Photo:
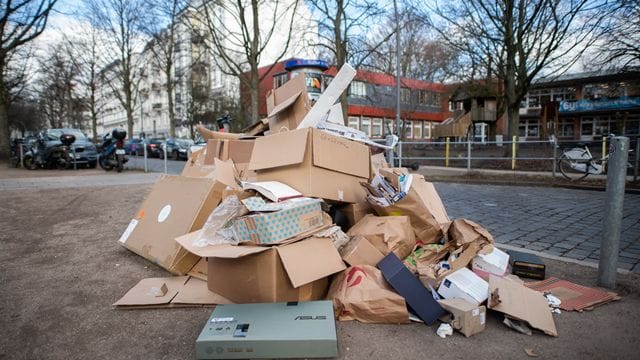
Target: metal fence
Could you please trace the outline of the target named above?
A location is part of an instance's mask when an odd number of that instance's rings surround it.
[[[510,141],[452,141],[449,137],[444,141],[416,142],[399,142],[393,157],[394,163],[400,166],[408,167],[417,166],[440,166],[466,169],[468,173],[474,170],[503,170],[551,173],[554,178],[559,171],[557,164],[564,150],[583,145],[587,145],[595,161],[606,157],[608,150],[608,145],[606,136],[600,140],[590,141],[551,140],[547,141],[522,141],[515,137]],[[629,162],[633,165],[628,176],[633,176],[633,182],[638,181],[638,174],[640,151],[640,137],[631,139],[631,151],[629,155]]]

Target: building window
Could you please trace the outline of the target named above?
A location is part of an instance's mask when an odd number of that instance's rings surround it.
[[[401,88],[400,91],[400,98],[402,103],[411,103],[411,90],[408,88]]]
[[[359,81],[354,81],[350,84],[349,89],[349,96],[358,97],[366,97],[367,93],[366,92],[366,83]]]
[[[422,121],[414,121],[413,126],[413,137],[416,139],[421,139],[422,137]]]
[[[640,115],[636,115],[634,116],[629,116],[625,122],[625,126],[624,135],[640,135]],[[640,151],[640,149],[636,149],[636,151]]]
[[[348,119],[348,127],[350,127],[354,129],[359,130],[359,118],[350,116]]]
[[[383,134],[387,135],[396,133],[396,131],[393,119],[384,119],[383,124],[384,122],[384,127]]]
[[[423,105],[427,105],[428,99],[428,91],[424,90],[418,90],[417,95],[417,100],[418,104]]]
[[[532,138],[538,138],[540,133],[540,126],[538,120],[527,119],[523,122],[520,122],[519,129],[519,134],[518,132],[519,137],[523,139]]]
[[[279,87],[286,83],[288,79],[288,73],[284,73],[280,74],[274,75],[273,79],[274,83],[274,89]]]
[[[362,118],[361,121],[360,126],[360,130],[366,134],[368,136],[370,136],[371,126],[371,119],[369,118]]]
[[[403,123],[404,125],[405,139],[409,139],[413,138],[413,123],[414,122],[405,120]]]
[[[424,122],[423,125],[423,138],[427,139],[431,138],[431,122]]]
[[[558,129],[559,133],[559,137],[563,137],[572,138],[574,137],[574,121],[573,119],[570,119],[566,120],[561,120],[559,123],[559,127]]]
[[[440,106],[440,93],[428,91],[429,90],[418,90],[417,95],[417,100],[418,104],[423,105],[438,107]]]
[[[590,137],[593,136],[593,118],[587,117],[585,117],[581,119],[581,136],[586,136]]]
[[[376,138],[381,138],[383,133],[382,128],[382,124],[383,120],[380,118],[376,118],[372,119],[371,133],[371,137]]]

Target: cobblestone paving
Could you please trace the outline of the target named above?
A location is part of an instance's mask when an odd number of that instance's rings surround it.
[[[556,188],[479,185],[444,183],[437,183],[436,187],[451,218],[466,218],[477,222],[489,230],[494,236],[497,242],[563,257],[597,263],[603,227],[605,192]],[[640,194],[625,194],[618,268],[640,272]]]

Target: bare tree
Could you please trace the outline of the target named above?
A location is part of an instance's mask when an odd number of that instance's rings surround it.
[[[205,38],[222,72],[238,79],[241,85],[249,89],[251,97],[251,109],[250,122],[255,124],[259,119],[259,84],[270,72],[277,62],[281,60],[287,53],[292,42],[292,36],[299,4],[299,0],[235,0],[233,1],[215,1],[207,2],[193,11],[202,14],[198,26],[204,27],[207,31]],[[262,72],[258,71],[262,59],[267,53],[271,54],[267,71]],[[276,37],[285,41],[276,48]]]
[[[10,136],[8,116],[7,112],[11,99],[11,94],[5,81],[7,74],[11,67],[12,56],[22,47],[40,35],[45,29],[49,15],[57,0],[23,1],[15,3],[10,0],[5,0],[0,7],[0,160],[7,160],[10,156]]]
[[[176,133],[176,121],[174,101],[176,80],[184,73],[175,71],[175,65],[176,55],[178,51],[183,44],[177,43],[178,33],[181,20],[186,20],[181,17],[183,11],[186,7],[189,1],[179,0],[149,0],[149,17],[144,28],[146,33],[151,39],[146,49],[152,53],[152,60],[161,71],[166,79],[164,86],[166,92],[168,108],[167,109],[169,121],[169,130],[170,136],[175,137]]]
[[[333,58],[337,67],[341,68],[347,62],[355,68],[359,67],[388,40],[393,36],[395,32],[390,32],[378,40],[376,44],[371,44],[367,37],[369,29],[377,19],[385,13],[384,9],[379,6],[377,1],[371,0],[310,0],[312,5],[319,19],[319,35],[320,41],[317,45]],[[346,122],[348,100],[347,94],[343,93],[340,98],[343,112]]]
[[[37,99],[31,97],[31,94],[25,94],[23,93],[12,100],[8,110],[9,124],[10,129],[15,130],[20,132],[22,137],[26,136],[26,133],[30,131],[33,132],[42,128],[46,125],[46,121],[42,112],[38,105]]]
[[[442,82],[449,78],[456,72],[458,56],[458,52],[433,35],[429,25],[424,22],[415,12],[413,8],[407,6],[399,15],[398,21],[401,26],[400,31],[401,36],[400,43],[400,75],[404,77],[434,82]],[[396,17],[391,13],[386,16],[386,20],[374,29],[367,40],[367,48],[371,50],[371,54],[363,65],[367,68],[389,74],[395,74],[396,45],[394,41],[386,41],[395,31]]]
[[[604,36],[598,49],[601,53],[599,57],[603,60],[599,65],[607,65],[623,67],[632,66],[640,66],[640,2],[632,0],[618,0],[613,4],[614,8],[608,22],[604,25],[603,30]]]
[[[435,1],[433,6],[422,5],[426,15],[448,45],[464,53],[473,72],[480,71],[480,77],[492,77],[492,72],[503,82],[507,122],[505,134],[510,138],[518,134],[519,108],[520,102],[527,93],[533,80],[543,73],[548,76],[562,73],[571,67],[597,38],[599,26],[603,18],[603,11],[607,0],[510,0],[499,2],[488,2],[481,0],[468,0],[445,4]]]
[[[62,43],[57,43],[49,46],[46,57],[39,59],[39,71],[40,77],[37,82],[41,108],[52,128],[59,128],[68,126],[73,127],[78,127],[77,118],[78,106],[78,99],[75,93],[76,81],[78,69],[75,63],[70,59],[71,57],[66,51],[66,44]]]
[[[100,100],[99,92],[100,70],[104,64],[100,54],[100,47],[101,37],[96,28],[92,24],[96,21],[82,22],[71,34],[65,34],[65,42],[66,52],[70,54],[70,60],[72,61],[77,72],[76,80],[79,86],[77,90],[81,96],[85,108],[89,111],[91,132],[94,139],[98,138],[97,129],[97,124],[104,102]]]
[[[141,58],[139,53],[142,49],[144,39],[141,32],[145,14],[145,8],[142,0],[88,0],[88,14],[87,18],[105,37],[100,43],[102,48],[100,52],[103,56],[103,63],[112,63],[109,68],[110,74],[102,74],[110,89],[126,113],[127,127],[128,134],[133,134],[134,115],[137,99],[137,88],[139,80],[138,63]]]

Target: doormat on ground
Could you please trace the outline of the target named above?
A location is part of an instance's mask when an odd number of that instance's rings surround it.
[[[545,280],[525,283],[525,286],[541,292],[549,292],[553,295],[561,300],[560,309],[567,311],[578,311],[589,310],[597,306],[613,301],[621,299],[616,293],[601,290],[580,285],[553,277],[551,277]]]

